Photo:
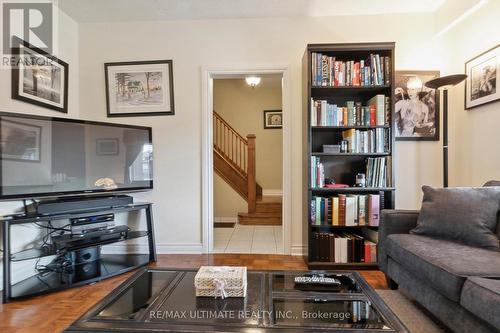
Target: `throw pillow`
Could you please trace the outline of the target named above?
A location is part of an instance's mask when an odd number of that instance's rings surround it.
[[[496,234],[497,215],[500,210],[500,187],[466,188],[448,188],[438,189],[427,186],[422,187],[424,195],[421,209],[416,227],[410,233],[446,239],[477,247],[499,250],[499,240]]]

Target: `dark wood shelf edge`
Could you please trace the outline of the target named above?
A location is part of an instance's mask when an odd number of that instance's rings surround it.
[[[342,130],[355,129],[367,129],[386,128],[390,128],[390,125],[382,125],[370,126],[356,125],[352,125],[350,126],[311,126],[311,129],[331,129],[329,130],[336,129]]]
[[[348,90],[350,89],[355,90],[372,90],[383,89],[387,89],[391,88],[391,85],[371,85],[367,86],[311,86],[311,89],[329,89]]]
[[[316,152],[312,152],[311,155],[316,156],[369,156],[389,156],[392,154],[390,153],[384,152],[386,153],[326,153]]]
[[[309,188],[310,191],[315,192],[329,192],[333,193],[352,192],[366,192],[387,191],[393,191],[397,190],[393,187],[378,188],[368,187],[350,187],[346,188]]]
[[[334,225],[314,225],[310,224],[311,227],[318,228],[325,228],[325,229],[329,228],[333,229],[346,228],[355,228],[359,229],[364,228],[377,228],[380,226],[374,226],[364,225],[360,226],[358,225],[354,226]]]

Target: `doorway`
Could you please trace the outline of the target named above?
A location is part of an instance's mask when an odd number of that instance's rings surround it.
[[[291,190],[290,184],[291,166],[290,136],[291,120],[288,89],[289,85],[289,75],[287,66],[279,66],[275,68],[231,69],[202,69],[202,88],[203,97],[202,116],[202,159],[203,163],[202,182],[203,187],[202,196],[202,241],[204,251],[208,253],[243,253],[290,254]],[[281,90],[281,115],[278,115],[279,108],[273,107],[268,110],[258,110],[261,114],[261,121],[260,125],[263,129],[265,125],[264,111],[275,111],[267,115],[273,117],[268,119],[267,126],[277,126],[281,117],[281,158],[282,162],[280,188],[275,188],[256,172],[257,183],[263,180],[265,185],[261,192],[256,188],[257,202],[263,198],[268,202],[279,201],[281,225],[275,221],[275,225],[254,225],[254,220],[245,226],[245,215],[252,213],[247,206],[238,216],[233,212],[231,216],[216,216],[216,203],[218,209],[225,206],[215,198],[214,191],[222,183],[226,184],[226,192],[232,191],[236,192],[233,185],[232,189],[221,176],[214,172],[214,167],[218,167],[220,163],[220,157],[213,151],[220,143],[221,126],[219,117],[223,119],[231,128],[239,127],[241,138],[249,140],[245,136],[251,133],[241,127],[243,122],[235,114],[231,115],[222,110],[223,115],[214,115],[213,111],[217,111],[214,102],[214,90],[221,86],[234,84],[241,89],[246,88],[257,92],[258,84],[253,88],[244,80],[249,77],[259,77],[263,83],[278,85]],[[261,236],[267,234],[266,242],[256,242],[252,251],[252,242]],[[241,193],[237,210],[241,210],[245,203]],[[270,251],[271,230],[276,251]],[[223,116],[240,124],[232,127],[230,122]],[[220,227],[223,222],[229,228],[214,228],[214,226]],[[233,242],[233,246],[228,247],[231,240],[235,241],[244,240],[244,242]],[[257,155],[259,151],[258,136],[256,142]],[[277,204],[270,204],[269,208],[276,209]],[[261,217],[255,214],[249,217]],[[262,157],[257,166],[263,162]],[[243,164],[241,169],[248,167]],[[219,242],[224,237],[223,244]],[[238,147],[235,154],[238,156]],[[274,131],[270,128],[266,131]],[[215,231],[224,229],[227,231]],[[253,234],[251,240],[249,234]]]

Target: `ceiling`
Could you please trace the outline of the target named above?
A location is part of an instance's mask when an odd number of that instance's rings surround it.
[[[105,22],[138,21],[177,20],[262,18],[280,17],[285,18],[356,15],[368,15],[397,13],[434,12],[447,0],[292,0],[57,0],[61,9],[78,22]]]

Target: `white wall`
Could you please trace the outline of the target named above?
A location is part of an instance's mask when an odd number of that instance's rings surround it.
[[[480,186],[488,180],[495,179],[500,179],[500,101],[498,101],[468,110],[464,110],[464,82],[450,90],[449,100],[450,126],[450,186]],[[474,57],[500,44],[500,22],[498,14],[500,13],[500,1],[489,1],[489,2],[439,38],[446,47],[447,74],[464,73],[465,62]]]
[[[79,72],[78,25],[75,21],[62,12],[58,12],[58,51],[55,56],[69,64],[68,107],[68,113],[66,114],[54,111],[16,100],[11,99],[11,70],[0,69],[0,111],[47,116],[79,118]],[[22,206],[22,202],[18,201],[11,201],[7,202],[0,202],[0,215],[10,214],[21,210]],[[21,248],[25,242],[29,242],[33,239],[33,235],[39,232],[35,229],[31,228],[14,240]],[[14,273],[13,282],[19,281],[29,275],[32,271],[28,270],[18,270]]]
[[[440,43],[434,38],[434,20],[431,14],[319,18],[266,19],[116,23],[106,24],[92,23],[80,25],[80,117],[106,121],[105,93],[103,63],[117,61],[173,59],[176,116],[112,119],[118,122],[152,126],[155,149],[155,188],[152,192],[140,194],[137,198],[154,202],[157,244],[160,252],[173,251],[200,251],[201,244],[201,67],[212,65],[259,65],[288,64],[291,70],[292,154],[292,246],[296,248],[301,246],[302,186],[300,165],[304,155],[301,149],[301,60],[307,43],[389,41],[396,41],[396,65],[398,69],[439,69],[441,57]],[[425,184],[440,185],[440,144],[435,142],[424,143],[402,142],[397,144],[396,170],[400,170],[397,176],[397,207],[416,208],[420,205],[420,185]]]

